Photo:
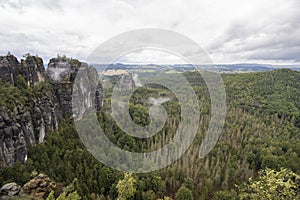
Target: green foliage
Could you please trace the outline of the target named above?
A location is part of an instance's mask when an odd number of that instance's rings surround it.
[[[234,101],[245,109],[252,112],[258,110],[263,113],[276,114],[280,117],[293,117],[299,118],[300,112],[300,105],[299,101],[300,95],[300,89],[299,91],[300,84],[299,82],[300,72],[287,69],[281,69],[279,70],[271,71],[260,73],[250,73],[235,75],[224,75],[224,81],[226,84],[227,95],[231,101]]]
[[[172,200],[172,198],[170,197],[166,197],[166,196],[162,199],[156,199],[159,200]]]
[[[36,84],[33,88],[33,92],[36,97],[41,97],[48,96],[52,93],[49,93],[52,91],[51,84],[48,82],[42,82],[38,84]]]
[[[261,170],[259,176],[255,179],[250,178],[249,183],[239,186],[240,195],[240,199],[254,199],[275,200],[300,199],[300,195],[299,191],[297,191],[300,187],[300,176],[287,169],[282,168],[280,171],[277,171],[270,169]]]
[[[55,200],[54,193],[54,191],[51,191],[46,200]]]
[[[141,125],[141,126],[145,126],[149,124],[150,120],[149,114],[147,109],[141,105],[134,105],[130,104],[129,111],[130,115],[135,123]]]
[[[203,159],[198,158],[199,149],[207,130],[210,120],[210,99],[208,91],[203,79],[195,73],[190,72],[183,74],[191,83],[199,100],[201,117],[199,125],[199,130],[194,142],[185,154],[174,163],[166,168],[151,173],[134,175],[128,174],[130,180],[134,182],[129,192],[131,196],[126,196],[122,191],[127,186],[124,181],[126,177],[121,172],[108,168],[94,158],[81,143],[71,120],[62,120],[58,131],[47,133],[46,142],[28,148],[28,160],[23,164],[17,163],[11,167],[6,167],[0,170],[0,185],[10,182],[15,182],[22,185],[32,178],[34,173],[44,172],[54,180],[68,186],[64,198],[75,191],[84,199],[117,199],[120,194],[125,196],[120,198],[133,200],[148,199],[166,199],[170,196],[183,199],[235,199],[245,194],[248,199],[260,192],[254,185],[261,184],[263,188],[267,184],[274,185],[280,182],[280,186],[275,190],[271,187],[263,189],[263,191],[275,192],[282,191],[280,195],[291,195],[289,188],[295,187],[284,182],[264,180],[269,177],[274,177],[270,180],[276,180],[280,177],[277,173],[282,168],[289,169],[295,173],[300,175],[300,119],[299,115],[300,105],[300,73],[289,70],[278,70],[270,72],[222,75],[226,87],[227,97],[227,115],[224,129],[218,143],[210,153]],[[180,105],[173,93],[164,88],[155,86],[139,88],[133,95],[130,101],[130,115],[137,124],[144,125],[149,124],[149,106],[146,101],[150,97],[167,97],[172,100],[162,104],[168,113],[168,118],[163,129],[153,137],[145,139],[137,139],[121,131],[110,115],[110,89],[106,89],[105,93],[104,106],[98,117],[100,125],[110,140],[121,148],[135,152],[148,152],[162,147],[171,141],[175,134],[180,120]],[[52,86],[46,82],[36,85],[30,90],[21,78],[15,87],[8,85],[0,85],[0,104],[12,110],[18,105],[30,106],[31,99],[46,96],[51,93]],[[115,156],[121,158],[113,149],[103,149],[99,148],[109,156]],[[268,168],[275,170],[267,176],[265,171],[261,171],[261,176],[256,177],[259,170]],[[91,134],[97,147],[100,137]],[[251,177],[249,184],[240,185]],[[240,192],[235,190],[235,185],[239,185]]]
[[[25,93],[23,92],[18,88],[8,84],[9,85],[1,85],[1,82],[0,85],[0,106],[6,107],[7,108],[12,111],[18,106],[26,105],[25,104],[27,101],[28,103],[28,92],[29,91],[25,90],[26,92]]]
[[[156,195],[153,190],[149,190],[147,191],[142,193],[142,199],[145,200],[156,200],[156,198],[157,200]]]
[[[238,197],[237,192],[235,190],[231,189],[230,191],[224,190],[218,191],[214,193],[214,195],[213,199],[216,200],[236,200]]]
[[[193,196],[192,191],[184,186],[183,186],[177,191],[176,196],[176,200],[193,200]]]
[[[135,183],[136,185],[136,181],[135,179],[131,173],[125,173],[124,176],[125,177],[121,180],[119,180],[116,187],[118,191],[118,199],[121,200],[126,200],[132,197],[133,197],[136,192],[136,188]]]
[[[74,192],[73,192],[67,195],[64,191],[61,195],[60,193],[60,196],[55,200],[80,200],[81,198],[76,191]]]
[[[76,191],[73,192],[68,194],[65,192],[64,192],[58,196],[59,197],[55,199],[58,200],[80,200],[81,198]],[[46,200],[55,200],[54,193],[54,191],[51,191],[51,192],[48,196]]]

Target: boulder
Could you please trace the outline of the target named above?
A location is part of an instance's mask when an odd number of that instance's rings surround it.
[[[17,185],[14,181],[13,183],[8,183],[1,187],[0,191],[0,195],[2,199],[5,199],[5,197],[10,197],[18,195],[21,189],[21,186]]]
[[[42,199],[46,199],[51,191],[54,191],[54,196],[56,196],[56,197],[63,192],[63,185],[59,183],[52,181],[47,175],[43,174],[39,174],[34,178],[26,183],[22,188],[21,192],[19,192],[23,195],[28,195],[31,199],[35,199],[37,200]]]

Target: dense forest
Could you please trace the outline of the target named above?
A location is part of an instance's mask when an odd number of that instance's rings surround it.
[[[0,185],[11,182],[23,185],[39,173],[45,173],[52,179],[64,185],[68,190],[60,196],[50,193],[47,199],[98,199],[143,200],[172,199],[180,200],[199,199],[300,199],[300,72],[284,69],[256,73],[222,74],[227,96],[227,114],[224,128],[217,144],[207,156],[201,159],[198,156],[199,149],[207,129],[210,117],[210,97],[204,81],[198,73],[185,71],[184,75],[191,84],[199,99],[199,106],[201,115],[198,133],[193,143],[181,158],[166,168],[149,173],[140,174],[126,173],[109,168],[94,158],[85,148],[78,136],[72,119],[67,117],[59,122],[59,130],[47,133],[45,142],[29,148],[27,161],[23,163],[16,163],[11,167],[0,168]],[[104,105],[98,115],[98,121],[111,141],[120,147],[137,152],[146,152],[159,148],[168,143],[177,130],[180,113],[180,105],[175,95],[167,89],[158,85],[148,85],[138,88],[130,100],[130,115],[137,124],[144,125],[149,123],[148,105],[146,100],[150,97],[167,97],[172,100],[162,103],[168,114],[168,119],[163,129],[156,136],[146,139],[140,139],[132,137],[122,132],[110,115],[110,96],[113,85],[120,78],[116,76],[109,79],[111,87],[107,87],[105,91]],[[13,110],[16,104],[30,104],[30,99],[47,92],[51,87],[46,83],[41,83],[30,89],[20,76],[16,87],[9,85],[0,85],[0,105]]]

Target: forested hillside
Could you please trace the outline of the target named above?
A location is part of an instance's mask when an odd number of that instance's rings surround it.
[[[226,88],[227,100],[227,115],[224,128],[217,144],[207,156],[201,159],[198,156],[200,146],[207,130],[210,117],[210,98],[205,84],[200,75],[194,72],[185,72],[184,75],[192,85],[199,99],[201,117],[197,136],[187,152],[178,160],[166,168],[154,172],[143,174],[136,174],[124,173],[107,167],[93,157],[83,145],[78,136],[72,119],[68,118],[61,119],[57,130],[53,130],[48,133],[43,143],[28,147],[28,157],[26,163],[17,162],[13,166],[0,168],[0,185],[12,182],[23,185],[39,173],[45,173],[52,179],[71,189],[68,194],[75,191],[83,199],[118,199],[138,200],[175,199],[180,200],[197,199],[300,199],[300,72],[284,69],[264,72],[235,74],[223,74],[222,77]],[[147,85],[136,90],[130,101],[130,115],[137,124],[145,125],[149,123],[148,105],[146,100],[150,97],[166,97],[171,99],[163,104],[168,113],[168,119],[163,129],[154,137],[147,139],[137,139],[122,132],[118,127],[110,115],[110,89],[105,90],[104,103],[98,115],[98,119],[110,140],[122,148],[137,152],[147,152],[158,148],[168,143],[174,134],[178,125],[180,110],[180,105],[175,95],[167,89],[156,85]],[[40,94],[47,85],[37,85],[33,89],[25,83],[21,88],[2,84],[0,88],[1,101],[0,106],[10,108],[11,101],[20,102],[25,105],[29,96]],[[110,80],[112,85],[120,77],[112,77]],[[275,192],[270,185],[275,186]],[[54,197],[52,192],[49,199]]]

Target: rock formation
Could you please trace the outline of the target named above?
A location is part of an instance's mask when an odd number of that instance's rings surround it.
[[[131,73],[127,73],[122,76],[121,77],[118,83],[118,86],[121,90],[122,91],[132,90],[136,88],[136,85],[134,79],[134,75]]]
[[[98,73],[94,68],[90,67],[85,63],[80,62],[75,59],[69,59],[65,57],[58,57],[50,60],[47,70],[46,75],[46,80],[50,82],[53,87],[53,91],[57,101],[56,104],[60,111],[58,115],[62,114],[64,116],[72,114],[72,96],[74,83],[78,85],[79,91],[78,91],[82,97],[94,97],[92,98],[84,98],[84,105],[76,106],[81,109],[79,113],[83,114],[86,108],[89,108],[93,106],[98,110],[102,105],[102,86],[98,84]],[[95,94],[90,94],[90,91],[96,91]],[[76,77],[79,71],[81,72],[79,77]],[[75,76],[77,80],[75,82]],[[98,85],[95,89],[94,87]]]
[[[19,68],[20,73],[24,78],[28,85],[32,87],[36,84],[41,82],[44,81],[45,77],[44,76],[45,70],[44,66],[43,61],[42,59],[36,56],[27,56],[26,58],[21,60],[20,69]]]
[[[23,162],[26,160],[27,150],[27,145],[35,145],[36,143],[31,117],[29,112],[23,107],[18,107],[12,111],[4,110],[4,108],[0,108],[0,149],[1,147],[0,156],[0,166],[11,165],[17,161]]]
[[[0,78],[4,84],[10,84],[15,85],[16,80],[18,73],[18,69],[19,63],[17,59],[17,58],[12,55],[7,55],[9,56],[0,56]]]
[[[83,77],[81,81],[85,84],[80,84],[80,91],[81,95],[94,98],[88,98],[84,106],[80,107],[79,113],[83,114],[86,108],[93,106],[98,110],[102,107],[102,88],[99,84],[96,91],[92,96],[85,88],[86,83],[97,85],[98,81],[98,75],[96,70],[86,64],[75,59],[71,59],[64,57],[60,57],[51,59],[46,70],[45,70],[42,58],[28,55],[18,63],[18,59],[11,54],[6,56],[0,56],[0,77],[2,84],[9,84],[15,87],[19,87],[22,83],[21,79],[30,87],[35,91],[37,87],[41,87],[38,94],[31,95],[22,105],[9,105],[13,108],[8,109],[7,106],[0,106],[0,167],[11,165],[17,161],[24,162],[27,156],[27,146],[39,143],[43,143],[47,132],[58,129],[59,120],[67,116],[72,116],[72,91],[75,78],[78,71],[83,69],[86,73],[86,77]]]
[[[9,199],[11,197],[18,195],[21,190],[21,186],[20,186],[13,182],[14,183],[8,183],[1,187],[0,192],[1,199]]]
[[[46,199],[51,191],[54,191],[54,196],[56,196],[56,197],[63,192],[63,185],[59,183],[52,181],[47,175],[43,174],[40,174],[34,178],[26,183],[22,188],[20,194],[23,195],[25,195],[24,194],[28,196],[32,199],[37,199],[35,200],[41,199],[39,200]]]
[[[41,200],[46,199],[51,191],[55,192],[54,193],[54,197],[58,197],[61,193],[63,193],[64,188],[62,184],[60,183],[55,182],[48,177],[48,176],[44,174],[40,174],[30,180],[22,187],[13,182],[14,183],[8,183],[2,186],[0,190],[0,199],[11,199],[15,197],[17,197],[17,199],[28,199]]]

